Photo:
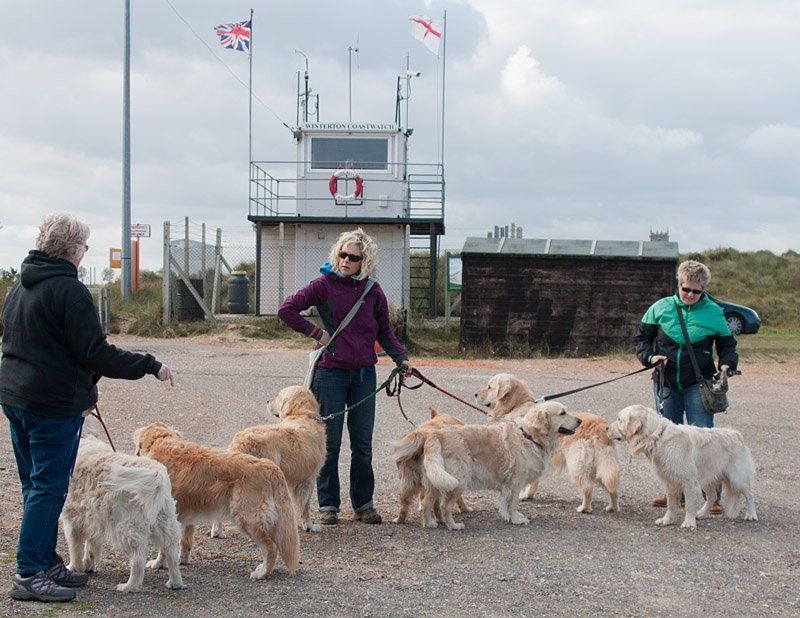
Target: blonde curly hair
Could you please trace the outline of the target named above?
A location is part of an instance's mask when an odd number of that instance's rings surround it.
[[[711,275],[710,271],[706,265],[700,262],[693,260],[686,260],[679,265],[678,270],[678,279],[679,285],[683,283],[690,282],[694,283],[705,289],[711,279]]]
[[[45,253],[50,257],[69,260],[83,256],[90,233],[89,225],[70,214],[64,213],[47,215],[40,226],[38,236],[35,243],[36,249]]]
[[[351,244],[358,246],[362,254],[362,259],[360,263],[360,272],[354,277],[357,279],[363,279],[371,275],[378,261],[377,251],[378,247],[371,237],[360,227],[354,230],[343,232],[332,246],[329,258],[330,265],[334,271],[340,270],[340,263],[339,252],[343,250],[346,245]]]

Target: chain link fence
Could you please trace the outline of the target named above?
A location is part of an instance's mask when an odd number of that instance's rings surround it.
[[[170,300],[164,303],[163,322],[209,319],[220,319],[226,314],[275,315],[284,299],[318,276],[321,268],[328,260],[332,242],[339,234],[338,230],[321,233],[316,230],[305,230],[305,246],[296,247],[296,237],[282,238],[265,233],[260,244],[260,278],[256,270],[258,251],[255,226],[243,226],[239,228],[212,229],[204,224],[191,221],[187,217],[183,222],[164,221],[164,272],[170,275],[163,278],[163,298]],[[380,232],[373,235],[379,247],[379,260],[372,275],[379,281],[390,305],[404,312],[410,320],[427,314],[429,280],[427,276],[420,278],[415,272],[427,272],[428,253],[410,249],[408,239],[398,241],[397,237],[382,237]],[[309,234],[314,234],[314,242],[309,242]]]

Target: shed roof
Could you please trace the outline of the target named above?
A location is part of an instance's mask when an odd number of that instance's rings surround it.
[[[507,255],[536,255],[606,257],[636,257],[640,258],[677,259],[679,255],[678,242],[662,241],[624,241],[600,240],[515,238],[471,237],[466,239],[461,254],[490,254],[497,253]]]

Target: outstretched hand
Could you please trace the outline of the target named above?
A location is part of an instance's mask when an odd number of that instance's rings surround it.
[[[160,381],[165,381],[169,380],[171,386],[174,387],[174,377],[171,371],[166,364],[162,364],[160,368],[156,377]]]

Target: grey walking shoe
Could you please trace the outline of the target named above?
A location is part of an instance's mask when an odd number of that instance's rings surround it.
[[[85,573],[69,571],[61,560],[46,571],[54,582],[60,586],[72,588],[84,586],[88,582],[88,577]]]
[[[353,519],[362,521],[369,524],[379,524],[383,521],[380,515],[373,507],[371,507],[360,512],[356,512]]]
[[[47,571],[41,571],[32,576],[24,578],[16,574],[10,593],[11,598],[24,601],[31,600],[46,602],[65,602],[72,601],[76,595],[75,591],[69,588],[56,584],[50,576]]]
[[[321,524],[326,525],[333,525],[338,524],[338,516],[336,512],[332,511],[327,511],[323,513],[323,514],[320,520]]]

